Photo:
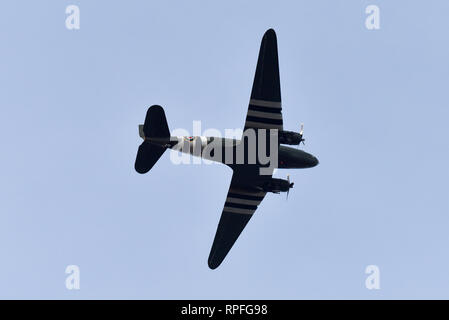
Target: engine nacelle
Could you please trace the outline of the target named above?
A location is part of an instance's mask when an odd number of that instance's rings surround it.
[[[299,145],[303,139],[303,135],[300,133],[295,132],[291,131],[279,131],[278,135],[279,141],[280,144],[295,145]]]
[[[272,178],[272,179],[268,181],[263,184],[262,189],[267,192],[279,193],[280,192],[285,192],[289,191],[289,189],[293,187],[294,183],[290,183],[290,181],[281,179]]]

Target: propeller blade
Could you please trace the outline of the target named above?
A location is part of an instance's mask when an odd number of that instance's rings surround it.
[[[299,131],[300,139],[300,144],[301,142],[305,145],[304,141],[306,140],[303,138],[304,130],[304,125],[305,124],[301,123],[300,128],[300,133]]]

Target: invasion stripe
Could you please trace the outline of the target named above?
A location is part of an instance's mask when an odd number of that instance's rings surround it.
[[[281,119],[272,119],[257,117],[248,115],[246,119],[247,122],[257,122],[261,123],[274,124],[281,125],[283,124],[283,120]]]
[[[262,201],[264,197],[265,196],[260,196],[244,194],[240,194],[232,192],[229,192],[228,195],[228,197],[235,198],[250,200],[257,201]]]
[[[252,110],[248,110],[248,111],[247,115],[256,117],[274,119],[281,119],[282,121],[282,114],[280,113],[276,113],[264,112]]]
[[[257,205],[252,205],[236,203],[229,202],[225,202],[225,208],[229,208],[230,207],[235,208],[250,209],[255,210],[257,209]]]
[[[260,204],[261,200],[251,200],[236,198],[227,196],[226,202],[237,203],[250,205],[254,205],[256,206]]]
[[[227,210],[223,210],[223,214],[229,214],[234,215],[239,214],[249,216],[247,215],[251,215],[255,212],[243,212],[245,213],[239,212],[235,212]]]
[[[229,207],[225,207],[223,211],[224,212],[231,213],[248,214],[252,214],[256,211],[255,210],[249,209],[235,208]]]
[[[284,126],[280,125],[270,124],[266,124],[258,122],[247,121],[245,124],[245,128],[249,128],[266,129],[277,129],[282,130]]]
[[[281,108],[281,102],[264,100],[254,99],[250,99],[250,104],[264,107],[279,108]]]
[[[275,113],[281,113],[282,108],[276,108],[266,107],[249,104],[249,105],[248,109],[251,110],[266,112]]]

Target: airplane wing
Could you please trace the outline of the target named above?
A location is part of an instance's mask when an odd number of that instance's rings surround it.
[[[283,130],[283,120],[282,115],[280,83],[277,44],[277,39],[274,29],[269,29],[264,35],[261,43],[255,75],[244,130],[249,128],[258,129],[274,129]]]
[[[255,189],[256,185],[252,186],[247,173],[244,174],[235,169],[233,175],[222,214],[219,222],[214,240],[208,260],[208,264],[211,269],[217,268],[222,262],[251,218],[258,206],[264,198],[266,192]],[[261,176],[260,179],[268,179],[272,176]],[[241,181],[245,181],[244,185]]]
[[[271,179],[272,174],[259,175],[259,166],[246,165],[239,168],[235,168],[230,186],[211,250],[208,261],[209,267],[213,269],[217,268],[222,262],[249,221],[266,194],[266,192],[257,190],[257,186],[265,179]],[[260,49],[244,130],[249,129],[274,129],[283,130],[283,126],[278,58],[276,33],[271,29],[264,34]]]

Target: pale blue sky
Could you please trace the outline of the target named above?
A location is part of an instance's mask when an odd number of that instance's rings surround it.
[[[211,1],[17,1],[7,0],[0,5],[0,142],[2,146],[0,172],[0,298],[260,298],[275,299],[320,298],[449,298],[448,117],[449,47],[447,43],[449,1],[342,1]],[[160,103],[165,109],[170,129],[181,128],[192,129],[192,120],[201,120],[204,129],[242,128],[250,93],[261,37],[270,26],[277,31],[285,129],[298,130],[301,122],[305,123],[306,150],[320,159],[320,166],[306,170],[279,170],[277,176],[283,178],[289,173],[295,184],[287,203],[284,195],[268,195],[222,265],[214,272],[207,267],[207,259],[231,177],[231,169],[217,165],[173,165],[167,152],[148,175],[139,175],[133,169],[139,139],[137,125],[143,122],[147,106]],[[65,288],[65,267],[71,263],[81,266],[81,291],[70,291]],[[73,32],[65,29],[65,7],[70,4],[80,5],[81,29]],[[365,7],[370,4],[379,5],[381,30],[369,31],[364,27]],[[381,289],[373,292],[364,288],[366,265],[379,265]]]

